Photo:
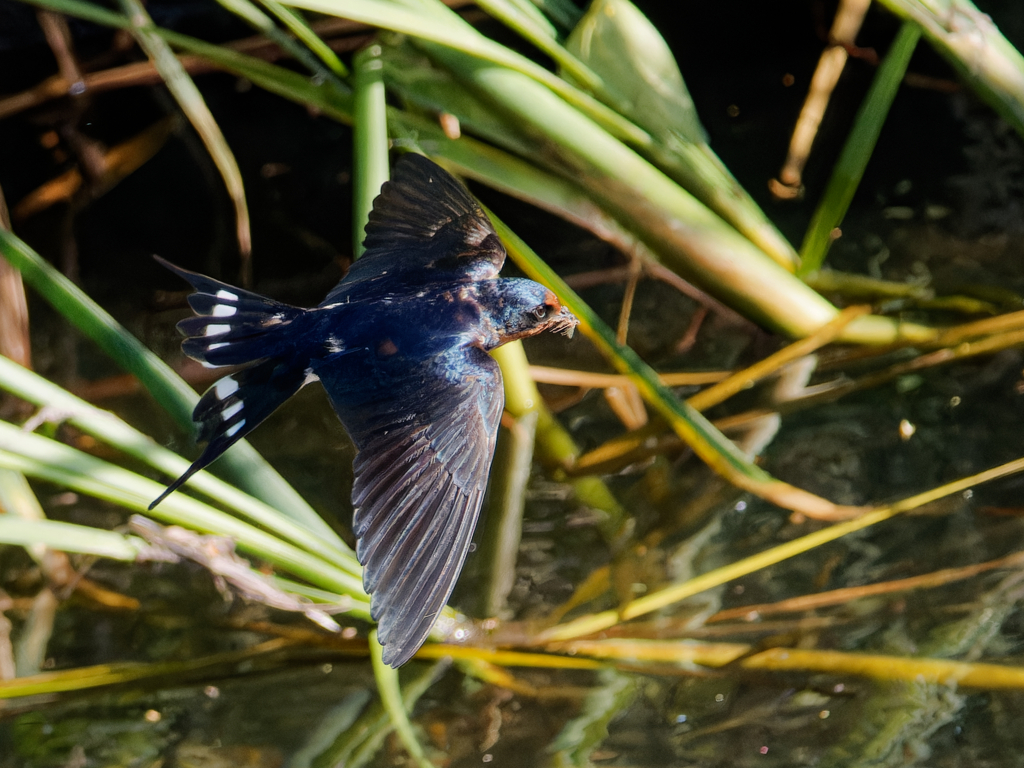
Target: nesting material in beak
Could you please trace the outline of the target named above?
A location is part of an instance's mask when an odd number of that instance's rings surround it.
[[[551,331],[561,333],[568,338],[572,339],[576,327],[580,322],[567,308],[563,307],[558,314],[552,319],[552,323],[549,328]]]

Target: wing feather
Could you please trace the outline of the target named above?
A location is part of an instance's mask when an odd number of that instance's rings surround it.
[[[377,397],[353,403],[341,393],[345,380],[340,372],[321,371],[321,378],[343,423],[359,448],[354,464],[354,531],[358,539],[357,554],[364,567],[364,585],[371,596],[371,613],[376,620],[386,662],[396,667],[411,658],[426,639],[454,587],[470,547],[483,498],[503,403],[500,369],[490,355],[474,347],[459,347],[421,366],[408,367],[379,389]]]
[[[467,555],[482,497],[481,493],[451,495],[453,489],[449,487],[444,497],[453,504],[447,516],[447,525],[429,547],[419,547],[409,554],[411,561],[420,563],[416,569],[406,568],[391,589],[392,598],[386,604],[388,611],[395,619],[381,636],[387,653],[394,645],[393,657],[397,660],[412,655],[427,636],[448,599],[454,580],[449,581],[448,574],[459,571]]]
[[[395,278],[420,283],[441,280],[453,282],[496,278],[505,259],[506,253],[489,220],[479,205],[463,186],[446,171],[422,155],[409,153],[400,158],[395,166],[391,180],[385,183],[374,203],[366,226],[365,253],[350,269],[346,276],[325,299],[324,304],[335,303],[357,284],[365,296],[368,284],[379,283],[383,286],[393,286]]]

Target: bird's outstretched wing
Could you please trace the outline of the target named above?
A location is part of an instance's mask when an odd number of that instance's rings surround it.
[[[486,352],[474,347],[460,347],[413,370],[383,393],[356,403],[352,397],[335,398],[335,384],[343,382],[326,371],[320,376],[341,418],[359,450],[354,462],[354,532],[358,539],[357,554],[364,567],[364,585],[371,596],[371,614],[378,623],[378,637],[384,648],[384,662],[397,667],[412,657],[426,639],[452,591],[468,553],[483,498],[503,405],[501,374],[497,364]]]
[[[366,228],[365,253],[351,268],[348,275],[328,296],[324,303],[330,303],[356,283],[401,278],[419,282],[438,279],[454,281],[491,279],[498,275],[506,254],[488,218],[466,189],[446,171],[422,155],[406,154],[396,162],[391,181],[385,182],[373,205]]]

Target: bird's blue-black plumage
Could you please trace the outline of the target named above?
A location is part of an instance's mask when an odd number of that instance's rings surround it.
[[[289,306],[164,263],[197,289],[188,299],[197,316],[179,322],[185,353],[208,366],[243,366],[220,380],[203,395],[193,414],[207,446],[197,461],[155,501],[154,505],[250,431],[307,382],[319,379],[355,445],[353,500],[357,551],[386,663],[397,666],[409,659],[423,643],[451,593],[469,548],[483,498],[503,403],[501,372],[488,351],[510,340],[552,330],[571,333],[577,322],[548,290],[529,280],[497,278],[506,254],[484,213],[459,183],[432,162],[417,154],[404,157],[376,200],[366,230],[366,253],[318,307],[309,310]]]

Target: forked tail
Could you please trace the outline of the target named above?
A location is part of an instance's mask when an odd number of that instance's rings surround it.
[[[206,367],[243,366],[238,370],[221,378],[205,392],[193,412],[193,419],[198,425],[198,441],[208,443],[199,458],[150,505],[151,510],[199,470],[207,466],[264,420],[306,383],[310,357],[301,342],[304,335],[296,325],[307,314],[307,310],[284,304],[178,267],[156,256],[158,262],[190,283],[196,291],[187,298],[196,315],[181,321],[177,327],[186,338],[182,344],[183,352]]]

